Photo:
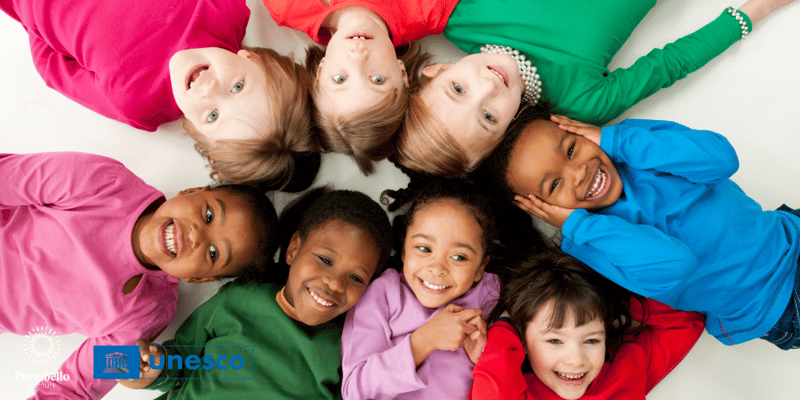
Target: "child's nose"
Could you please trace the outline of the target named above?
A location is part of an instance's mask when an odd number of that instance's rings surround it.
[[[202,244],[205,238],[205,232],[196,225],[189,226],[189,232],[188,237],[192,248],[196,248]]]
[[[580,349],[571,347],[567,351],[565,355],[563,360],[566,365],[575,366],[582,366],[584,359],[583,355]]]
[[[433,260],[428,264],[427,269],[431,272],[433,276],[441,276],[446,274],[447,270],[446,266],[446,262],[442,256]]]
[[[341,293],[344,292],[345,285],[344,281],[345,277],[332,274],[328,274],[323,277],[323,281],[329,288],[332,291]]]
[[[210,79],[209,79],[201,86],[200,91],[200,95],[203,96],[207,96],[213,93],[216,88],[218,84],[217,80],[212,78]]]

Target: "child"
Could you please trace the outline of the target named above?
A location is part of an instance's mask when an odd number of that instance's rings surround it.
[[[739,168],[735,151],[725,138],[715,132],[692,130],[673,122],[630,120],[602,129],[557,116],[548,119],[546,113],[524,113],[489,162],[499,180],[506,182],[521,207],[562,231],[561,248],[627,289],[662,302],[678,309],[700,311],[708,317],[707,331],[728,346],[769,334],[767,338],[783,349],[794,346],[798,337],[791,327],[783,344],[773,340],[785,322],[797,321],[795,301],[797,266],[800,255],[800,219],[786,208],[781,211],[765,211],[728,178]]]
[[[294,220],[294,215],[303,214],[298,224],[282,235],[290,238],[281,255],[289,272],[278,270],[261,278],[261,282],[287,277],[281,284],[250,282],[242,284],[237,281],[227,284],[213,297],[198,308],[180,327],[174,339],[157,348],[142,340],[141,380],[121,381],[126,386],[136,388],[151,384],[148,388],[168,391],[161,398],[199,399],[203,398],[326,399],[339,398],[342,318],[336,318],[356,304],[375,272],[387,261],[391,245],[391,229],[385,212],[363,193],[349,191],[335,191],[327,193],[319,189],[311,192],[281,215],[282,227],[285,219]],[[150,356],[181,354],[184,359],[194,354],[202,358],[231,354],[232,346],[249,345],[252,362],[237,371],[199,368],[192,371],[150,367]]]
[[[506,310],[490,328],[486,347],[473,371],[474,381],[469,399],[539,399],[643,399],[688,353],[703,331],[703,318],[701,314],[676,311],[662,304],[636,296],[605,279],[575,259],[555,250],[523,254],[504,278],[494,317]],[[628,330],[633,320],[642,325],[632,331]]]
[[[343,399],[465,398],[471,384],[471,372],[486,339],[486,325],[481,317],[491,311],[497,295],[498,280],[496,275],[486,272],[491,246],[495,237],[495,223],[488,198],[466,188],[452,184],[431,183],[419,190],[405,215],[395,218],[396,241],[402,264],[402,272],[390,268],[368,288],[362,301],[347,316],[342,338]]]
[[[353,0],[337,1],[331,6],[327,0],[307,0],[299,3],[280,0],[263,0],[272,17],[278,24],[303,31],[319,44],[326,46],[325,50],[313,46],[309,48],[306,67],[311,74],[316,75],[312,92],[315,108],[315,120],[322,130],[322,146],[325,151],[337,152],[351,155],[364,175],[373,172],[372,161],[382,160],[393,153],[395,135],[404,117],[407,106],[409,84],[416,84],[419,69],[428,56],[420,53],[419,45],[412,41],[428,34],[442,32],[449,13],[457,1],[447,0],[448,5],[444,7],[439,2],[411,1],[402,3],[371,0]]]
[[[420,87],[413,86],[406,120],[397,138],[397,161],[411,169],[443,176],[459,176],[474,169],[500,141],[507,127],[517,113],[522,94],[527,104],[546,103],[556,111],[570,117],[601,124],[608,122],[639,101],[700,68],[740,39],[745,37],[759,20],[792,0],[749,0],[738,10],[726,9],[717,19],[695,32],[639,59],[632,66],[611,71],[606,67],[637,25],[655,4],[655,0],[582,1],[578,2],[522,1],[460,0],[451,14],[444,32],[445,37],[471,55],[454,64],[439,64],[425,67]]]
[[[243,0],[161,1],[135,2],[113,1],[51,1],[41,2],[14,0],[0,2],[0,8],[23,25],[29,35],[34,64],[47,85],[98,113],[140,129],[155,131],[160,124],[183,117],[188,133],[197,141],[196,148],[208,160],[216,179],[240,183],[258,183],[269,189],[283,188],[290,179],[295,168],[293,156],[319,151],[317,141],[310,133],[310,113],[307,96],[310,77],[301,66],[269,49],[242,49],[241,44],[250,12]]]
[[[36,387],[35,398],[97,399],[104,396],[114,385],[114,380],[93,380],[93,348],[97,345],[132,345],[139,338],[155,338],[172,320],[176,311],[179,277],[191,282],[208,282],[224,277],[260,274],[277,245],[274,233],[277,218],[272,204],[261,192],[239,185],[188,189],[166,202],[161,193],[147,185],[118,162],[104,157],[79,153],[45,153],[24,155],[0,154],[0,239],[3,244],[0,254],[0,290],[3,294],[3,304],[0,308],[0,331],[24,334],[37,327],[47,327],[59,334],[78,333],[89,337],[63,364],[60,370],[69,380],[54,380]]]

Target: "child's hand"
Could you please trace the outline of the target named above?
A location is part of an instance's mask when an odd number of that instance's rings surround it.
[[[119,383],[129,388],[136,389],[140,389],[152,384],[160,375],[163,369],[155,369],[150,367],[150,355],[153,355],[157,363],[160,355],[166,355],[162,347],[153,345],[149,341],[140,339],[135,344],[140,347],[140,379],[126,379],[118,380]]]
[[[551,121],[557,123],[561,129],[567,132],[579,135],[591,141],[598,146],[600,146],[601,128],[590,124],[582,123],[560,115],[551,115]]]
[[[481,316],[476,316],[467,323],[474,325],[477,329],[464,340],[463,346],[468,356],[473,363],[477,363],[478,360],[487,342],[487,327],[485,322]]]
[[[749,0],[738,9],[745,13],[750,19],[754,26],[756,24],[761,20],[773,12],[795,1],[793,0]]]
[[[515,195],[514,202],[520,209],[541,219],[547,223],[558,228],[561,228],[573,210],[549,204],[545,202],[533,195],[529,195],[527,198],[519,195]]]
[[[481,317],[483,313],[481,309],[475,308],[464,309],[458,305],[448,304],[421,327],[414,331],[410,337],[412,353],[417,367],[435,350],[445,350],[454,351],[464,346],[465,339],[478,330],[477,324],[469,323],[476,317]]]

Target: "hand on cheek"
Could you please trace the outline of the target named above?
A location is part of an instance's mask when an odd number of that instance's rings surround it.
[[[582,123],[560,115],[551,115],[551,121],[558,124],[560,129],[573,134],[579,135],[589,140],[599,147],[600,146],[601,128],[590,124]]]
[[[553,205],[545,202],[533,195],[529,195],[526,197],[516,195],[513,202],[522,210],[541,219],[550,225],[561,228],[571,213],[574,210]]]
[[[476,317],[480,318],[483,313],[480,309],[474,308],[464,309],[458,305],[448,304],[427,322],[413,333],[410,339],[412,352],[414,357],[415,365],[419,366],[434,350],[445,350],[454,351],[464,347],[465,340],[475,332],[480,330],[476,323],[469,323]]]

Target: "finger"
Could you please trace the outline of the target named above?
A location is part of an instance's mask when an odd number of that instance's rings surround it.
[[[440,311],[445,312],[456,313],[460,312],[463,308],[463,307],[456,305],[451,303],[447,305]]]
[[[477,308],[467,308],[457,313],[458,315],[465,323],[476,316],[479,317],[483,315],[483,311],[481,309]]]

